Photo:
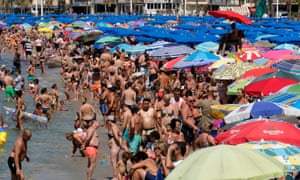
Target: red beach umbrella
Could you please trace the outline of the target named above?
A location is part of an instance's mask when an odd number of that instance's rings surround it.
[[[300,141],[299,139],[300,135],[300,130],[294,125],[292,123],[267,119],[258,119],[260,120],[255,120],[241,124],[230,129],[217,135],[216,140],[219,144],[229,144],[234,145],[252,141],[259,141],[263,140],[268,141],[277,141],[285,143],[294,145],[300,147]]]
[[[252,69],[244,73],[241,77],[241,79],[245,79],[251,77],[258,77],[264,74],[273,72],[277,71],[276,69],[272,68],[258,68],[256,69]]]
[[[216,18],[220,18],[222,17],[230,20],[239,22],[240,23],[248,24],[252,24],[253,22],[245,16],[242,15],[233,11],[223,11],[219,10],[221,11],[209,11],[208,14],[209,14]]]
[[[264,96],[268,96],[273,93],[277,92],[284,87],[288,85],[296,84],[299,82],[297,81],[292,79],[284,78],[272,78],[274,77],[258,81],[251,83],[245,87],[245,92],[249,95],[259,97]]]

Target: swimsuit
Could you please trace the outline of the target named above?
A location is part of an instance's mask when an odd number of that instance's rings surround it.
[[[148,172],[146,172],[145,179],[146,180],[156,180],[156,176],[153,175]]]
[[[15,96],[15,92],[13,88],[14,87],[7,87],[5,88],[6,98],[14,98]]]
[[[43,114],[47,114],[47,113],[49,109],[50,108],[43,108],[42,106],[42,112]]]
[[[10,169],[11,173],[11,174],[15,175],[16,173],[15,158],[13,157],[9,157],[7,161],[9,169]],[[19,166],[21,170],[22,169],[21,162],[19,162]]]
[[[85,152],[88,158],[93,158],[97,157],[98,153],[98,147],[92,146],[88,146],[85,148]]]
[[[36,78],[32,75],[28,75],[27,78],[28,81],[32,81]]]

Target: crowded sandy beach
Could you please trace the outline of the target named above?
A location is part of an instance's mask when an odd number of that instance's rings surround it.
[[[267,18],[249,18],[242,16],[227,17],[220,11],[210,11],[206,17],[188,16],[184,17],[166,16],[60,15],[49,15],[42,18],[20,15],[3,15],[0,25],[0,54],[1,58],[0,83],[1,114],[0,119],[0,179],[72,179],[155,180],[238,179],[299,179],[300,165],[300,67],[299,32],[300,23],[296,21]]]

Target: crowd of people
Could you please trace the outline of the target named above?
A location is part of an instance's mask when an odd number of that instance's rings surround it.
[[[2,31],[0,37],[1,51],[11,51],[15,53],[13,71],[9,70],[5,65],[1,66],[0,77],[1,88],[5,91],[7,101],[16,101],[17,127],[23,130],[21,111],[26,111],[27,104],[21,95],[25,92],[30,93],[36,106],[33,113],[45,117],[51,122],[53,112],[69,110],[63,105],[67,102],[81,101],[82,105],[77,109],[73,132],[66,133],[66,138],[72,142],[73,148],[70,157],[72,157],[78,149],[81,155],[88,158],[87,179],[92,179],[93,172],[96,166],[96,159],[98,154],[99,140],[97,129],[102,126],[107,129],[108,143],[114,180],[138,179],[152,180],[164,178],[193,151],[198,149],[216,145],[214,136],[220,132],[222,125],[214,125],[215,118],[210,113],[211,105],[233,102],[241,105],[250,101],[241,88],[237,97],[226,96],[227,86],[230,82],[218,82],[212,79],[210,72],[198,73],[196,67],[189,70],[167,71],[162,66],[164,61],[155,62],[150,59],[148,52],[135,55],[129,54],[123,49],[116,48],[112,53],[107,45],[100,51],[95,49],[91,46],[72,41],[62,32],[48,36],[38,32],[35,27],[30,34],[24,30],[7,29]],[[53,84],[50,89],[40,87],[36,67],[40,66],[41,74],[47,73],[46,64],[52,56],[61,57],[61,81],[65,91],[65,97],[59,97],[58,84]],[[25,130],[23,136],[18,139],[8,160],[8,164],[13,176],[24,177],[21,170],[21,160],[29,159],[26,153],[26,142],[31,138],[31,131]],[[28,67],[21,68],[21,57],[30,62]],[[134,38],[127,38],[128,43],[134,43]],[[103,124],[98,120],[103,116]],[[72,60],[74,56],[80,57]],[[23,77],[27,74],[27,80]]]

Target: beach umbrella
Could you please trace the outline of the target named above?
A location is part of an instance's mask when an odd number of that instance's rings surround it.
[[[88,42],[94,41],[99,38],[99,35],[100,37],[103,33],[102,31],[98,30],[89,30],[91,31],[87,31],[83,33],[81,33],[83,34],[76,39],[77,41],[85,43]]]
[[[31,25],[27,23],[24,23],[20,25],[20,28],[25,30],[29,30],[32,29],[32,25]]]
[[[236,12],[232,11],[219,10],[217,11],[209,11],[208,14],[211,15],[216,18],[224,18],[241,23],[248,24],[253,24],[253,22],[245,16],[242,15]]]
[[[296,102],[300,100],[300,94],[292,93],[279,92],[279,93],[274,94],[267,97],[263,98],[263,101],[268,101],[270,102],[283,104],[291,106],[296,108],[298,109],[300,108],[293,106],[297,103]]]
[[[254,82],[266,79],[273,78],[286,78],[298,81],[298,82],[300,81],[300,77],[294,74],[282,71],[277,71],[273,72],[267,73],[257,77],[253,82]]]
[[[233,58],[224,57],[222,58],[221,56],[221,59],[216,61],[212,64],[209,66],[209,70],[217,69],[222,66],[230,64],[233,64],[237,61]]]
[[[287,93],[300,94],[300,84],[296,84],[296,85],[287,86],[280,90],[280,92],[285,93]]]
[[[235,64],[230,64],[218,69],[217,70],[213,72],[212,77],[213,79],[224,80],[234,80],[238,78],[247,71],[251,69],[253,69],[258,68],[263,66],[253,63],[237,63]]]
[[[112,36],[106,36],[104,37],[103,37],[97,40],[96,41],[97,44],[106,44],[116,42],[122,42],[122,39],[120,37]]]
[[[168,58],[173,58],[178,57],[182,55],[187,55],[192,53],[196,51],[195,50],[185,45],[172,45],[174,46],[170,46],[162,47],[158,49],[151,52],[150,55],[152,57],[156,57],[161,59]]]
[[[185,56],[180,56],[178,57],[173,59],[164,64],[163,67],[164,69],[169,70],[173,69],[174,65],[185,58]]]
[[[269,51],[268,51],[264,53],[263,52],[263,57],[270,59],[276,60],[279,59],[284,56],[288,55],[292,55],[294,53],[290,50],[271,50]]]
[[[252,61],[256,59],[262,58],[263,57],[261,53],[258,51],[245,51],[241,53],[238,53],[236,57],[241,60],[246,62],[248,61]]]
[[[203,179],[210,180],[241,179],[246,179],[250,180],[259,179],[271,179],[276,177],[280,177],[285,175],[285,171],[286,169],[284,165],[278,161],[258,151],[237,146],[222,145],[212,146],[214,147],[203,148],[196,151],[191,154],[180,163],[166,178],[166,180],[201,180]]]
[[[265,96],[269,96],[269,95],[277,92],[284,87],[289,85],[296,84],[299,82],[297,81],[292,79],[286,78],[281,78],[273,77],[271,78],[265,79],[258,81],[255,80],[249,84],[244,88],[245,92],[249,95],[257,97]]]
[[[239,79],[234,82],[228,86],[227,91],[227,95],[237,95],[238,93],[238,89],[244,89],[244,87],[251,83],[254,79],[255,78],[249,78],[245,79]]]
[[[152,51],[163,47],[172,44],[170,42],[164,41],[157,41],[153,43],[149,45],[148,44],[146,50],[148,51]]]
[[[291,73],[298,75],[300,75],[300,59],[290,59],[292,60],[287,60],[281,61],[272,65],[272,67],[273,67],[279,70]]]
[[[120,43],[122,44],[119,44],[113,48],[112,47],[110,51],[112,54],[115,50],[117,46],[121,52],[122,48],[126,53],[132,46],[131,45],[124,43]]]
[[[259,151],[269,156],[270,156],[284,164],[285,164],[288,173],[289,172],[296,172],[300,170],[300,148],[296,147],[296,146],[279,142],[273,141],[259,141],[255,142],[251,142],[240,144],[239,146],[251,149],[254,149]]]
[[[300,131],[294,124],[287,122],[275,120],[267,119],[259,119],[245,122],[231,128],[224,132],[219,133],[215,138],[219,144],[229,144],[234,145],[243,143],[247,142],[264,140],[267,141],[277,141],[297,146],[300,146],[299,135],[300,137]]]
[[[241,77],[241,79],[245,79],[251,77],[258,77],[264,74],[270,73],[272,72],[276,72],[276,69],[272,68],[255,68],[257,69],[252,69],[248,71],[245,72]]]
[[[300,110],[287,105],[281,104],[265,101],[258,101],[260,102],[255,102],[247,104],[242,105],[238,108],[227,115],[224,119],[224,121],[228,124],[229,124],[241,121],[246,119],[262,117],[279,116],[295,116],[300,113]]]
[[[216,52],[218,50],[219,44],[215,42],[209,41],[208,42],[204,42],[197,45],[195,47],[196,50],[204,52]]]
[[[83,34],[80,32],[72,32],[74,33],[70,33],[68,36],[68,38],[73,39],[71,40],[75,40],[81,36]]]
[[[276,50],[283,50],[298,51],[299,50],[299,46],[292,44],[286,43],[282,43],[284,44],[280,44],[274,47],[273,49]]]
[[[212,53],[208,52],[205,52],[197,51],[185,57],[183,61],[188,62],[195,61],[199,61],[203,60],[201,61],[207,60],[216,61],[220,59],[220,57]]]
[[[210,108],[210,113],[214,118],[218,119],[222,119],[228,114],[239,107],[241,105],[237,104],[218,104],[216,105],[211,105]]]
[[[144,52],[145,52],[145,51],[147,47],[147,46],[142,44],[138,44],[131,47],[131,48],[127,50],[128,53],[133,54],[140,54]]]

